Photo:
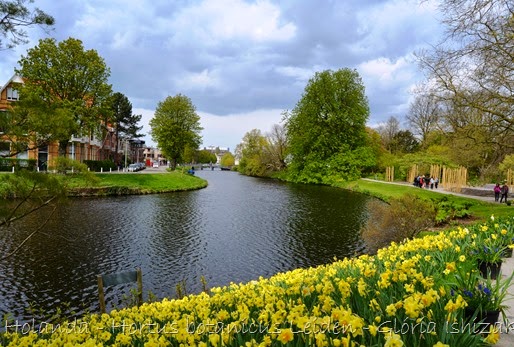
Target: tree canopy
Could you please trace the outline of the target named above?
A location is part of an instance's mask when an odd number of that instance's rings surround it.
[[[6,1],[0,0],[0,39],[0,49],[3,47],[10,49],[20,44],[28,42],[27,32],[23,29],[32,26],[37,25],[47,29],[54,25],[55,21],[53,17],[38,8],[31,9],[26,5],[34,3],[34,0],[20,0]]]
[[[143,136],[143,134],[139,133],[143,127],[139,125],[142,115],[136,115],[132,114],[132,105],[126,96],[119,92],[115,92],[110,101],[111,117],[110,121],[107,122],[112,124],[116,138],[117,140],[123,137],[131,139],[139,138]],[[116,141],[115,153],[118,153],[118,145],[119,141]],[[118,157],[115,161],[119,161]]]
[[[334,166],[330,166],[330,162],[334,159],[334,165],[346,165],[350,163],[344,163],[343,156],[358,149],[366,144],[366,134],[365,125],[369,115],[369,108],[364,86],[360,77],[355,70],[347,69],[341,69],[336,71],[329,70],[316,73],[314,77],[309,80],[302,97],[295,107],[286,117],[286,123],[287,135],[291,157],[290,172],[295,179],[301,181],[310,180],[321,182],[321,176],[337,170]],[[342,171],[345,167],[339,167]]]
[[[201,137],[200,133],[203,129],[200,125],[200,118],[196,111],[196,109],[191,100],[185,95],[179,94],[175,96],[168,96],[165,100],[158,103],[154,117],[150,120],[151,134],[152,138],[170,162],[173,169],[182,158],[186,147],[197,148],[201,142]]]
[[[107,82],[110,72],[104,61],[95,50],[85,50],[81,41],[73,38],[58,43],[53,39],[40,40],[37,46],[28,50],[27,55],[22,57],[19,62],[20,68],[15,71],[24,78],[24,83],[20,88],[20,101],[15,104],[15,115],[22,118],[27,130],[46,141],[59,141],[59,149],[60,155],[64,155],[68,141],[74,135],[78,136],[89,135],[94,132],[99,132],[101,122],[108,109],[108,100],[111,94],[111,87]]]
[[[266,176],[267,172],[264,156],[264,152],[267,145],[267,141],[266,138],[259,129],[253,129],[245,134],[241,143],[236,146],[236,155],[240,158],[238,171],[242,173],[251,176]]]

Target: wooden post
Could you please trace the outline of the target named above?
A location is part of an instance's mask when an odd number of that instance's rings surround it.
[[[105,301],[103,284],[103,280],[101,275],[98,275],[97,277],[99,294],[100,312],[102,313],[106,313]]]
[[[385,179],[387,182],[391,182],[394,181],[394,167],[386,167],[386,175]]]
[[[409,184],[410,183],[414,182],[415,177],[417,176],[419,172],[418,171],[418,165],[416,164],[414,164],[409,171],[407,180],[408,180]]]

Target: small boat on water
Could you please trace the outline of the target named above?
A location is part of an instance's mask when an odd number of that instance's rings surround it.
[[[221,167],[219,168],[223,171],[229,171],[232,170],[228,167]]]

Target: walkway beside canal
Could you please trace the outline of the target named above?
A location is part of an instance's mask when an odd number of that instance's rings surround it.
[[[451,191],[447,190],[440,186],[436,189],[429,189],[416,187],[411,184],[413,183],[403,182],[388,182],[384,181],[365,178],[362,178],[362,180],[387,184],[399,185],[404,186],[409,186],[413,189],[423,189],[431,191],[436,193],[447,194],[473,199],[494,203],[495,203],[494,198],[494,194],[492,190],[490,195],[482,196],[484,195],[474,195],[458,193]]]
[[[507,301],[507,309],[505,310],[506,316],[506,322],[502,322],[501,327],[502,328],[499,342],[494,346],[501,347],[510,347],[514,346],[514,283],[509,286]],[[504,260],[501,267],[502,276],[505,278],[514,272],[514,258],[512,257]]]

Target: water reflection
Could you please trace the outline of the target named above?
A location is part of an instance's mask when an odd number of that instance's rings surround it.
[[[0,313],[11,312],[15,318],[30,319],[36,316],[45,318],[54,313],[59,305],[66,315],[80,314],[86,311],[98,312],[96,274],[122,271],[142,267],[145,294],[150,291],[159,297],[175,296],[175,284],[185,280],[188,292],[197,292],[201,290],[200,276],[205,275],[209,286],[227,285],[231,282],[243,282],[300,267],[313,266],[329,262],[335,257],[341,258],[352,255],[364,248],[358,231],[366,218],[366,196],[328,187],[297,185],[242,176],[234,172],[210,171],[196,171],[210,182],[208,188],[197,191],[156,195],[103,198],[83,198],[73,200],[53,217],[45,228],[45,233],[32,239],[20,253],[0,263]],[[19,231],[11,231],[3,241],[0,250],[7,252],[22,240],[24,234],[38,226],[42,216],[33,216],[18,226]],[[107,290],[108,299],[116,299],[113,290]]]

